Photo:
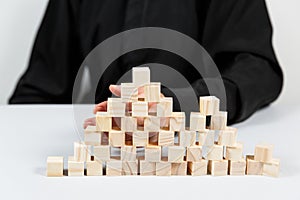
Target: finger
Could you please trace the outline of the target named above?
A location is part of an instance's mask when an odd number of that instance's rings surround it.
[[[121,95],[121,89],[120,85],[110,85],[109,88],[110,91],[116,96],[120,97]]]
[[[89,118],[85,120],[83,125],[84,129],[86,129],[88,125],[89,126],[95,126],[96,124],[96,120],[94,116],[93,118]]]
[[[105,101],[100,103],[96,105],[95,106],[95,107],[93,111],[94,115],[95,114],[98,112],[102,111],[106,111],[107,109],[107,101]]]

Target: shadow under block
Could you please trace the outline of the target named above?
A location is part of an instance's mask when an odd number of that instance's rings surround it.
[[[185,147],[177,146],[169,146],[168,149],[168,162],[177,163],[183,162],[184,161],[185,151]]]
[[[159,117],[149,116],[147,117],[145,117],[144,122],[144,130],[150,132],[159,132],[160,128],[160,119]]]
[[[226,128],[227,124],[227,112],[223,111],[220,111],[212,115],[211,120],[210,129],[215,130],[224,130]]]
[[[208,165],[208,173],[212,175],[213,176],[226,176],[228,172],[228,160],[209,160]]]
[[[106,162],[106,175],[109,176],[120,176],[122,175],[122,171],[123,165],[121,160],[110,160]]]
[[[158,136],[158,145],[161,146],[170,146],[174,145],[174,135],[175,135],[173,131],[170,131],[160,130]]]
[[[255,149],[254,160],[262,162],[268,162],[272,160],[273,149],[273,145],[256,145]]]
[[[272,160],[266,163],[263,163],[263,169],[262,171],[263,175],[267,176],[278,177],[279,175],[280,164],[280,160],[278,159],[272,159]]]
[[[84,161],[78,161],[74,160],[74,157],[72,156],[71,155],[68,159],[68,176],[84,176]]]
[[[139,163],[140,161],[139,167],[140,165],[140,175],[143,176],[147,176],[156,175],[156,163],[154,162],[149,162],[145,160],[140,160]]]
[[[89,150],[88,146],[80,142],[74,142],[74,160],[77,161],[83,161],[83,162],[87,160],[89,154]]]
[[[121,98],[108,98],[107,103],[107,111],[110,116],[117,117],[124,117],[125,115],[126,108],[126,104],[124,102],[123,103]]]
[[[239,143],[237,143],[236,146],[230,147],[226,147],[225,159],[226,158],[228,160],[238,161],[242,159],[243,157],[243,144]]]
[[[136,68],[132,68],[132,77],[133,83],[136,87],[140,87],[144,86],[148,84],[150,84],[150,69],[147,67],[134,67]]]
[[[249,175],[262,175],[263,171],[263,163],[258,161],[254,160],[254,155],[247,155],[246,158],[246,174]]]
[[[135,131],[132,136],[133,146],[147,146],[148,144],[148,134],[149,136],[148,132],[144,131]]]
[[[152,162],[157,162],[161,161],[161,147],[159,146],[149,146],[145,147],[145,161]]]
[[[197,145],[193,146],[187,147],[187,154],[186,159],[189,163],[189,161],[192,162],[197,162],[202,160],[202,146],[195,146]]]
[[[172,163],[171,164],[171,175],[176,175],[183,176],[187,175],[187,162],[183,161],[184,162]]]
[[[102,161],[96,160],[92,161],[87,161],[86,164],[87,176],[102,176],[103,174]]]
[[[169,125],[170,131],[180,131],[185,130],[185,119],[186,117],[184,112],[173,112],[169,120]]]
[[[121,160],[124,161],[136,161],[137,157],[136,148],[135,146],[130,146],[124,145],[126,146],[122,146],[121,149]]]
[[[200,107],[199,109],[201,114],[208,116],[213,115],[219,111],[219,107],[220,101],[217,97],[213,96],[201,96],[200,99],[199,103]]]
[[[133,132],[137,130],[137,118],[131,117],[122,117],[121,120],[121,130],[125,132]]]
[[[59,177],[63,176],[63,168],[64,166],[63,157],[53,156],[49,156],[47,159],[47,176],[50,177]]]
[[[138,88],[132,83],[121,83],[121,96],[122,102],[133,102],[138,101]]]
[[[236,145],[237,137],[237,129],[232,127],[226,127],[226,129],[222,130],[220,130],[218,139],[218,143],[219,145],[230,146],[234,146]]]
[[[229,160],[229,164],[228,169],[229,175],[245,175],[246,169],[246,160],[244,159],[240,159],[242,160],[236,161]]]
[[[96,126],[87,126],[87,127],[84,131],[84,143],[87,145],[100,145],[101,143],[101,133],[102,132],[96,131]]]
[[[159,161],[161,162],[157,162],[156,165],[156,176],[171,176],[171,163],[169,162],[163,161]]]
[[[188,162],[188,173],[193,176],[198,176],[207,175],[208,160],[200,160],[202,161],[192,162]]]
[[[197,131],[202,131],[206,130],[206,116],[202,114],[199,112],[191,112],[190,115],[190,130]]]
[[[96,117],[96,129],[97,131],[106,132],[110,131],[112,128],[112,117],[106,112],[97,112]]]
[[[134,160],[136,161],[123,161],[122,166],[123,171],[123,175],[138,175],[138,160]]]
[[[222,161],[223,159],[223,146],[219,145],[214,145],[210,147],[209,147],[207,151],[207,155],[206,158],[207,160]]]
[[[157,116],[160,117],[171,117],[173,109],[173,98],[169,97],[165,97],[160,100],[160,101],[157,105]]]
[[[195,145],[196,141],[196,132],[194,131],[186,130],[184,131],[180,131],[179,134],[179,145],[183,147],[187,147]]]
[[[146,102],[139,101],[137,102],[133,102],[132,105],[132,116],[135,117],[147,117],[148,115],[148,103]]]
[[[125,132],[116,130],[111,130],[109,133],[109,142],[110,146],[115,147],[120,147],[125,145]]]
[[[110,160],[110,146],[108,145],[102,145],[100,146],[94,146],[94,159],[97,160],[102,161],[106,161]]]
[[[150,84],[146,84],[144,87],[144,91],[145,101],[148,102],[160,102],[161,88],[161,83],[159,82],[150,82]]]

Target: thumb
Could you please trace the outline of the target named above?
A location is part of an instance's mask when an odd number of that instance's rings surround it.
[[[120,85],[111,85],[110,84],[109,89],[112,93],[113,94],[116,96],[120,97],[121,95],[121,89]]]

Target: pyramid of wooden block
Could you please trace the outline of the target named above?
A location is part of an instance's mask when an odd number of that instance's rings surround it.
[[[173,98],[161,96],[161,84],[157,82],[150,82],[150,69],[146,67],[137,67],[132,70],[133,83],[121,83],[121,98],[107,98],[107,112],[96,112],[96,126],[88,126],[84,131],[84,141],[74,143],[74,155],[68,157],[68,176],[118,176],[122,175],[161,176],[169,176],[173,175],[182,176],[186,175],[199,176],[210,174],[214,176],[237,175],[262,175],[277,176],[279,172],[279,160],[272,157],[273,146],[267,145],[256,145],[254,156],[243,156],[243,144],[237,141],[237,128],[227,127],[227,111],[219,111],[220,101],[217,97],[211,96],[199,97],[199,111],[191,112],[189,120],[184,112],[173,112]],[[47,164],[47,176],[63,176],[63,157],[48,157]],[[188,119],[190,123],[190,128],[185,126]],[[140,90],[145,92],[139,95]],[[208,120],[210,117],[210,124],[207,124]]]

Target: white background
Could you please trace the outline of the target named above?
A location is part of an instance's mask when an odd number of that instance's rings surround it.
[[[16,83],[19,78],[24,72],[26,68],[35,36],[46,7],[48,0],[0,0],[0,104],[6,104],[10,95],[13,91]],[[277,103],[284,104],[296,103],[300,96],[299,89],[297,88],[300,84],[300,80],[299,76],[300,70],[300,14],[299,10],[300,6],[300,0],[272,0],[267,1],[274,29],[274,37],[273,42],[277,56],[285,74],[285,83],[283,92]]]

